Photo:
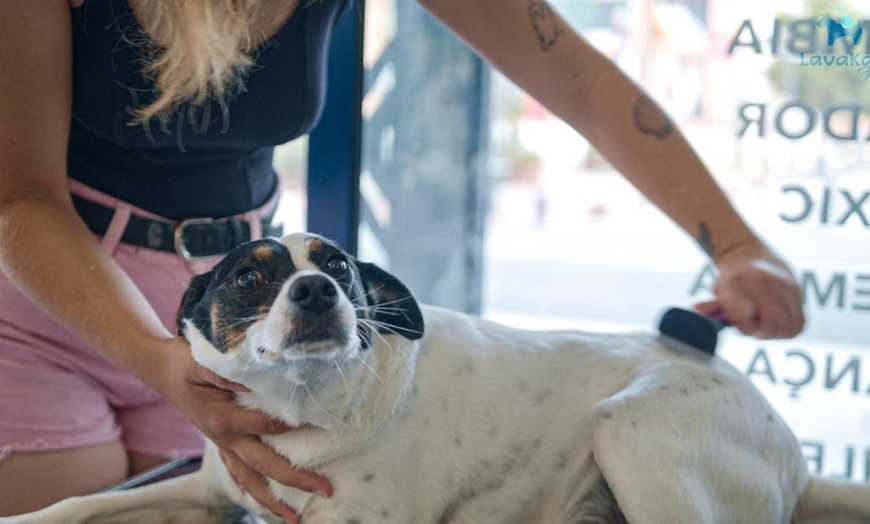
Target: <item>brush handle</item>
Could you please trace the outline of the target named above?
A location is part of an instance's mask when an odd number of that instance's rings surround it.
[[[704,314],[694,309],[670,308],[663,316],[659,325],[659,330],[661,334],[684,343],[709,354],[714,355],[718,341],[718,332],[727,325],[724,321],[714,316]]]

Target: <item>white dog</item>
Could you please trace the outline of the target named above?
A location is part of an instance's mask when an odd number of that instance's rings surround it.
[[[327,499],[273,483],[274,494],[302,512],[305,524],[472,524],[626,522],[634,524],[846,523],[870,522],[870,487],[810,478],[797,439],[752,384],[728,363],[655,334],[620,335],[519,331],[464,314],[418,305],[399,281],[373,265],[360,263],[321,237],[300,234],[248,243],[232,252],[212,272],[193,280],[178,316],[197,362],[252,390],[237,395],[240,403],[305,428],[262,439],[294,464],[329,478],[335,494]],[[1,520],[5,523],[154,522],[218,522],[233,501],[273,522],[277,519],[237,488],[210,442],[200,472],[131,491],[68,499],[39,512]]]

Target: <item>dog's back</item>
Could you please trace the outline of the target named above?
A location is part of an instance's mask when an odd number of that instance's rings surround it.
[[[790,512],[809,478],[797,439],[749,380],[726,362],[651,334],[621,335],[570,332],[535,332],[511,329],[485,320],[431,307],[424,307],[427,330],[420,347],[409,426],[420,431],[419,469],[426,472],[425,481],[418,489],[432,497],[431,505],[449,507],[450,519],[431,518],[431,522],[499,522],[528,521],[554,523],[621,522],[623,508],[630,522],[730,522],[749,521],[789,522]],[[694,508],[681,501],[682,489],[725,494],[699,495]],[[612,491],[601,475],[615,484]],[[736,511],[732,501],[743,499]],[[679,477],[669,484],[661,479]],[[506,517],[501,521],[493,508]]]
[[[606,417],[634,417],[625,423],[638,425],[637,434],[649,436],[649,441],[621,453],[620,463],[630,469],[651,467],[641,451],[655,453],[659,446],[669,451],[654,457],[653,464],[664,463],[667,456],[680,463],[706,440],[705,434],[675,436],[673,429],[705,414],[679,410],[687,406],[717,403],[715,388],[727,391],[736,383],[741,392],[725,401],[754,404],[734,412],[756,411],[749,416],[765,418],[772,410],[744,376],[724,362],[682,347],[668,348],[654,334],[618,335],[571,332],[536,332],[516,330],[477,318],[424,306],[427,334],[420,342],[413,401],[407,426],[421,433],[414,439],[427,444],[418,456],[422,484],[418,489],[433,507],[448,507],[450,519],[435,515],[431,522],[522,522],[575,523],[599,514],[616,523],[622,517],[618,508],[608,506],[615,498],[602,478],[598,455],[610,456],[608,442],[596,449],[596,434]],[[683,380],[672,384],[673,390],[658,389],[659,384],[641,384],[639,380],[657,366],[668,368],[678,364]],[[793,461],[801,451],[779,418],[770,422],[787,438],[765,441]],[[625,403],[645,404],[646,420],[620,412],[619,394],[633,388],[643,393]],[[689,399],[672,411],[661,403],[664,394]],[[760,453],[769,451],[762,436],[752,442]],[[796,472],[805,467],[801,459],[789,467]],[[799,474],[790,487],[792,491],[802,480]],[[720,431],[714,419],[708,431]],[[720,483],[725,486],[730,479],[723,477]]]

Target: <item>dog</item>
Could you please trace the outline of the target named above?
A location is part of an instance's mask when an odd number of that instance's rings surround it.
[[[308,233],[250,242],[228,254],[212,271],[193,279],[178,313],[179,327],[200,364],[252,391],[237,394],[237,402],[302,428],[262,439],[296,466],[319,473],[333,482],[334,494],[326,499],[269,481],[275,495],[301,512],[304,524],[394,524],[767,523],[870,523],[870,486],[810,477],[796,437],[749,380],[725,361],[656,334],[608,334],[567,331],[536,332],[513,329],[469,315],[418,304],[401,281],[376,266],[356,260],[328,240]],[[129,491],[71,498],[35,513],[4,519],[2,523],[165,522],[220,522],[235,503],[271,522],[280,521],[238,488],[220,461],[215,445],[208,443],[200,472]]]

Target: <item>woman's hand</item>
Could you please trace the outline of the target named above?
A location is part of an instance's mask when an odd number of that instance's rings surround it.
[[[245,409],[234,401],[234,392],[249,392],[245,386],[224,379],[196,362],[192,357],[189,345],[182,337],[170,341],[164,377],[158,391],[177,406],[219,449],[220,455],[230,474],[240,488],[274,513],[288,522],[297,523],[300,519],[294,510],[272,496],[266,480],[267,476],[282,484],[327,497],[333,491],[327,479],[296,468],[259,439],[258,435],[273,435],[285,433],[293,428],[260,412]]]
[[[803,314],[801,289],[792,272],[784,262],[762,245],[740,245],[723,253],[714,261],[718,269],[718,276],[714,284],[715,299],[694,306],[698,311],[710,315],[722,315],[727,323],[738,328],[743,334],[765,339],[795,337],[803,328],[805,319]]]

